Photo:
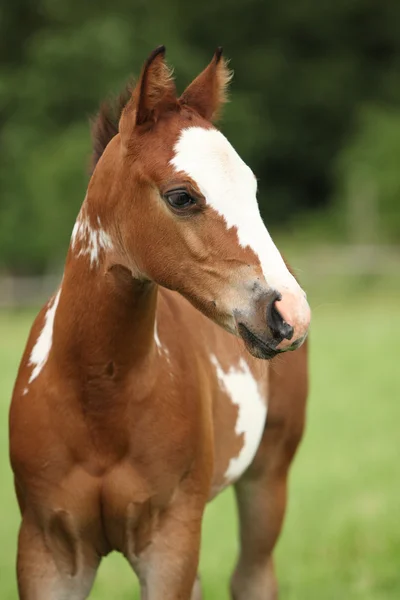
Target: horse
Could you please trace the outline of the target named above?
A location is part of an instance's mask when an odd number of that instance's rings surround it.
[[[93,168],[87,192],[74,226],[60,285],[34,321],[17,375],[10,411],[10,454],[21,517],[17,558],[17,580],[20,600],[82,600],[89,595],[101,559],[113,550],[122,553],[137,575],[144,600],[185,600],[201,598],[201,583],[197,575],[202,521],[206,504],[230,484],[235,487],[240,525],[240,552],[230,586],[234,600],[272,600],[278,592],[273,563],[273,550],[281,529],[286,503],[288,470],[303,432],[307,391],[307,353],[305,341],[310,323],[310,310],[306,296],[269,235],[258,210],[256,177],[214,123],[225,101],[231,73],[219,47],[206,67],[178,97],[163,45],[150,54],[137,81],[116,109],[104,103],[93,126]]]

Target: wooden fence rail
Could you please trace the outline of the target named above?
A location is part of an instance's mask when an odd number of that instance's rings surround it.
[[[336,277],[391,276],[400,277],[400,246],[375,246],[371,245],[333,246],[312,246],[309,249],[288,253],[287,257],[296,272],[304,283],[315,281],[325,277],[330,278]],[[61,274],[52,274],[40,277],[19,277],[0,274],[0,308],[21,308],[41,305],[50,297],[59,284],[61,278]]]

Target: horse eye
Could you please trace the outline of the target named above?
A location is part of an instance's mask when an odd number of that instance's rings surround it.
[[[195,204],[195,200],[185,191],[181,190],[177,190],[166,194],[166,198],[171,207],[178,209],[183,209]]]

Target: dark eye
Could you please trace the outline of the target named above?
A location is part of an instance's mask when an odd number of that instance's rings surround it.
[[[176,209],[183,209],[187,208],[195,203],[195,201],[186,191],[182,190],[175,190],[166,194],[166,199],[170,206]]]

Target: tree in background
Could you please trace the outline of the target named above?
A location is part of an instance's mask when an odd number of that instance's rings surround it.
[[[145,57],[157,44],[166,43],[169,61],[175,68],[180,89],[208,63],[216,45],[223,45],[235,71],[232,93],[233,101],[227,108],[221,126],[244,159],[250,164],[260,180],[260,205],[268,223],[295,223],[297,216],[328,207],[344,188],[348,170],[344,163],[352,160],[346,149],[365,126],[358,113],[365,103],[379,105],[382,127],[365,133],[369,144],[379,134],[380,147],[393,147],[393,136],[384,124],[386,107],[396,106],[400,98],[400,4],[390,0],[337,0],[333,2],[287,0],[281,3],[270,0],[221,0],[217,3],[188,3],[181,0],[144,2],[137,0],[98,0],[95,4],[68,0],[14,1],[0,8],[0,147],[0,268],[15,272],[41,272],[54,268],[63,259],[75,218],[85,192],[90,145],[88,119],[104,96],[119,90],[132,72],[137,74]],[[382,234],[398,242],[400,219],[396,206],[396,192],[391,193],[391,219],[382,219]]]

